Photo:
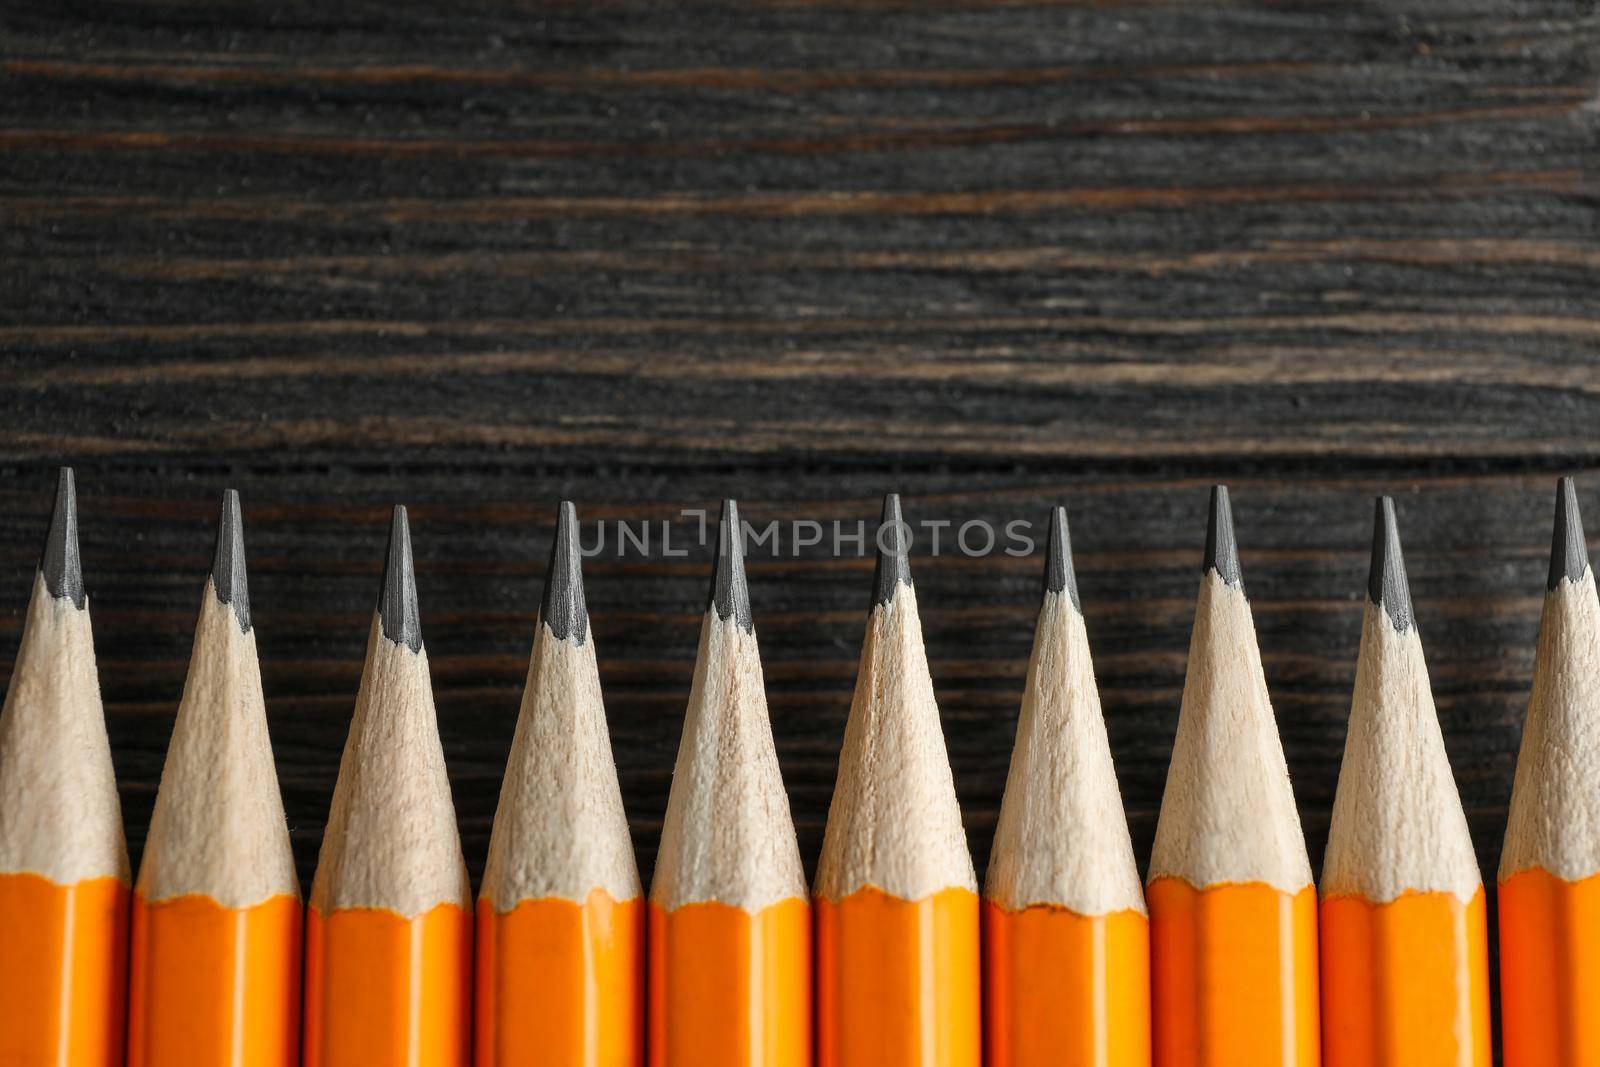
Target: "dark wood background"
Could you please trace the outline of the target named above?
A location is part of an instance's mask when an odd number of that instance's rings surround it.
[[[1147,856],[1180,694],[1209,482],[1232,483],[1247,585],[1314,861],[1322,851],[1353,676],[1373,493],[1394,492],[1443,726],[1487,878],[1497,859],[1546,566],[1554,475],[1577,473],[1593,530],[1600,530],[1600,197],[1593,179],[1600,28],[1590,2],[1479,0],[1371,5],[1079,3],[431,4],[387,2],[258,9],[248,4],[4,5],[0,25],[0,397],[0,656],[14,650],[58,462],[79,469],[84,558],[129,835],[138,852],[183,678],[220,488],[243,491],[256,622],[281,778],[303,873],[309,878],[355,688],[391,503],[411,505],[426,637],[469,864],[479,871],[522,681],[556,500],[571,496],[586,520],[658,520],[736,494],[750,520],[875,518],[880,493],[899,489],[910,519],[1042,520],[1049,503],[1068,504],[1103,696],[1138,853]],[[1028,653],[1040,559],[914,559],[934,675],[975,859],[987,857]],[[688,556],[591,560],[587,586],[622,783],[647,876],[660,825],[707,579],[707,547]],[[815,861],[853,679],[872,564],[813,551],[749,566],[777,738],[808,865]]]

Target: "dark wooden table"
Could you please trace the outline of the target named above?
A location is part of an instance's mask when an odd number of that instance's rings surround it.
[[[1600,530],[1600,200],[1594,179],[1600,31],[1590,2],[1471,0],[1374,6],[792,2],[724,6],[326,3],[262,14],[243,4],[4,5],[0,23],[0,399],[0,644],[14,650],[57,463],[78,467],[86,570],[130,839],[142,840],[183,675],[221,487],[243,491],[258,635],[279,767],[302,869],[309,877],[355,690],[390,503],[411,504],[426,636],[469,863],[479,871],[515,714],[556,500],[571,496],[586,520],[658,522],[736,494],[751,521],[874,518],[882,491],[901,490],[911,519],[1041,520],[1051,502],[1071,507],[1084,601],[1134,837],[1147,855],[1176,716],[1210,481],[1232,483],[1247,584],[1313,857],[1322,851],[1352,683],[1373,493],[1395,493],[1442,723],[1487,878],[1497,857],[1542,593],[1555,474],[1577,472],[1593,530]],[[919,553],[914,563],[952,761],[980,869],[996,815],[1031,633],[1040,560]],[[709,548],[665,557],[590,560],[587,583],[618,760],[645,873],[659,832],[706,583]],[[870,559],[753,551],[751,584],[780,750],[808,864],[819,844],[867,603]]]

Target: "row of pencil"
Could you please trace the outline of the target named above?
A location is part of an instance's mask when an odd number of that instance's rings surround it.
[[[237,494],[226,492],[189,670],[138,876],[132,885],[99,695],[78,551],[72,473],[65,470],[0,724],[0,1064],[65,1067],[495,1067],[978,1067],[1258,1067],[1473,1067],[1490,1064],[1486,899],[1432,702],[1390,500],[1379,500],[1357,678],[1318,902],[1242,583],[1226,489],[1214,489],[1180,719],[1146,884],[1138,876],[1101,714],[1062,509],[1053,510],[1042,600],[1012,762],[982,897],[954,794],[905,553],[882,553],[817,876],[808,891],[772,740],[733,501],[724,503],[714,574],[652,888],[642,897],[604,717],[571,504],[562,503],[519,717],[474,910],[435,720],[404,508],[396,509],[361,682],[308,905],[302,908],[264,717]],[[1532,694],[1499,879],[1504,1048],[1508,1067],[1600,1063],[1600,877],[1600,613],[1571,481],[1563,479]],[[890,495],[883,518],[901,531],[898,499]]]

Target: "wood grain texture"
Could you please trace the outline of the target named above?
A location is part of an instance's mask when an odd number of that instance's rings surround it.
[[[221,486],[242,490],[265,684],[298,860],[309,876],[351,707],[391,502],[410,504],[424,625],[469,864],[481,868],[559,497],[576,498],[584,520],[658,520],[735,495],[749,519],[873,520],[883,490],[900,490],[910,519],[1045,521],[1049,504],[1069,505],[1083,600],[1140,861],[1146,860],[1177,711],[1210,480],[1232,483],[1245,576],[1314,860],[1322,850],[1354,670],[1373,493],[1394,492],[1444,729],[1487,878],[1494,869],[1532,658],[1556,472],[1572,472],[1600,529],[1600,192],[1595,183],[1599,25],[1585,2],[1449,0],[1371,6],[794,2],[727,6],[350,3],[256,9],[164,2],[0,10],[0,399],[0,646],[13,651],[47,512],[53,464],[78,466],[86,572],[131,839],[138,853],[181,685]],[[988,855],[1031,635],[1041,560],[925,554],[913,563],[953,762],[976,860]],[[712,550],[653,555],[590,560],[588,593],[623,785],[646,878],[660,827]],[[779,747],[808,866],[815,863],[864,620],[871,560],[752,552],[748,570]]]

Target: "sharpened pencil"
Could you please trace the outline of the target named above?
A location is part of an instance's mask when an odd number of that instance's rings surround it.
[[[909,529],[902,521],[898,496],[885,499],[871,607],[814,887],[818,1067],[977,1067],[981,1059],[978,891],[932,686],[908,561]]]
[[[698,656],[658,854],[649,907],[649,1061],[653,1067],[810,1067],[812,1054],[811,971],[811,917],[804,874],[772,736],[743,560],[742,531],[735,501],[723,501],[711,591],[702,623]]]
[[[1354,693],[1331,821],[1321,885],[1322,991],[1325,1067],[1486,1067],[1490,1062],[1485,899],[1473,847],[1437,720],[1401,552],[1392,500],[1383,496],[1377,503],[1368,591]]]
[[[468,1061],[471,1039],[472,921],[470,892],[439,735],[419,615],[406,510],[395,507],[379,601],[370,628],[365,665],[312,886],[306,933],[304,1067],[463,1067]]]
[[[228,489],[223,496],[212,569],[204,588],[189,669],[140,866],[133,907],[128,1054],[128,1067],[296,1067],[299,1055],[302,912],[298,882],[270,744],[250,607],[238,493]]]
[[[1013,753],[984,888],[985,1035],[988,1067],[1150,1067],[1149,920],[1113,764],[1076,587],[1065,508],[1052,509],[1046,552],[1045,583]]]
[[[0,1064],[64,1067],[120,1067],[123,1061],[129,889],[129,864],[98,682],[88,603],[81,574],[73,471],[60,469],[55,504],[0,720]]]
[[[549,1064],[553,1067],[638,1067],[643,1057],[644,923],[641,889],[610,742],[583,586],[575,506],[561,503],[518,722],[496,812],[477,913],[476,1062],[481,1067]]]
[[[1206,548],[1179,720],[1152,852],[1146,892],[1151,921],[1155,1062],[1163,1067],[1313,1067],[1318,1062],[1317,909],[1308,857],[1263,672],[1250,605],[1245,596],[1228,493],[1220,484],[1212,489]]]
[[[1533,678],[1498,875],[1503,1056],[1505,1067],[1561,1067],[1568,1064],[1600,1063],[1600,1019],[1590,1013],[1600,1001],[1600,793],[1596,776],[1600,763],[1600,611],[1573,479],[1563,477],[1558,484],[1553,542]]]

